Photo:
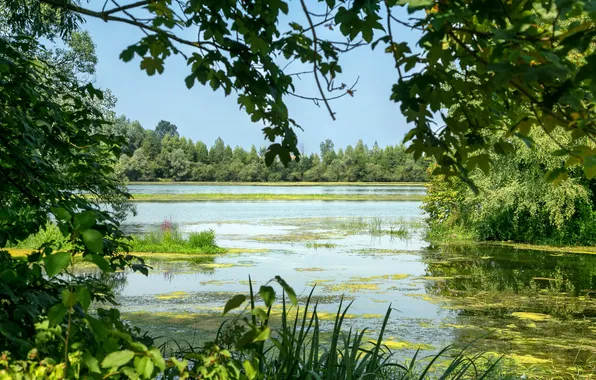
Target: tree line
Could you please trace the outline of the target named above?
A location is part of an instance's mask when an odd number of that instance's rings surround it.
[[[165,179],[176,181],[203,181],[276,182],[280,181],[331,182],[421,182],[427,179],[426,169],[429,163],[425,158],[415,160],[412,154],[406,152],[407,147],[402,144],[382,148],[376,143],[370,148],[360,140],[353,146],[349,145],[344,149],[336,149],[333,142],[328,139],[321,143],[319,152],[308,153],[303,151],[300,160],[293,160],[286,166],[278,160],[268,167],[265,162],[266,147],[258,148],[252,145],[249,151],[240,146],[232,147],[219,138],[209,147],[202,141],[194,142],[190,139],[179,136],[177,126],[165,120],[160,121],[154,130],[144,129],[138,121],[131,121],[124,116],[119,116],[113,124],[114,132],[125,137],[127,141],[116,170],[131,181],[155,181]]]

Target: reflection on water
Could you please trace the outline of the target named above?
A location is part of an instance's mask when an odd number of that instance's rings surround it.
[[[342,295],[354,302],[349,312],[348,325],[369,328],[372,335],[379,330],[382,316],[390,304],[397,310],[392,314],[386,335],[390,340],[421,343],[428,354],[450,344],[464,345],[476,339],[478,350],[504,354],[529,374],[545,370],[552,374],[570,371],[592,371],[596,350],[596,255],[556,255],[544,252],[518,250],[490,245],[432,248],[423,240],[421,231],[414,228],[404,239],[386,234],[371,236],[366,227],[373,217],[412,223],[422,218],[418,202],[202,202],[198,203],[139,203],[139,215],[128,220],[127,229],[142,231],[155,227],[166,217],[171,216],[184,232],[210,228],[216,231],[218,244],[241,253],[192,257],[166,261],[150,259],[153,270],[148,277],[135,273],[129,273],[118,299],[128,318],[142,327],[176,339],[195,339],[194,344],[213,336],[222,320],[220,314],[225,301],[236,293],[248,293],[248,275],[257,287],[265,283],[275,275],[281,275],[303,299],[315,284],[323,330],[332,328],[331,320]],[[400,354],[407,358],[413,354],[415,345]]]
[[[226,185],[215,185],[153,184],[144,185],[134,184],[128,186],[129,192],[135,194],[203,194],[207,193],[226,194],[367,194],[400,195],[421,195],[425,193],[425,188],[422,186],[361,186],[275,186],[265,185],[261,186],[255,185],[248,186]]]

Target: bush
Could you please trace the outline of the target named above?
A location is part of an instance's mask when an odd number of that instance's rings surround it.
[[[592,245],[596,239],[596,212],[592,190],[595,180],[585,180],[579,170],[569,170],[565,173],[570,178],[554,184],[544,178],[544,173],[559,167],[561,159],[550,155],[549,151],[556,148],[550,140],[541,140],[538,148],[534,149],[518,144],[516,155],[503,156],[492,153],[490,157],[494,166],[488,174],[478,169],[471,171],[470,177],[479,188],[478,196],[461,180],[455,177],[447,178],[443,175],[433,176],[427,187],[427,194],[423,201],[423,208],[426,213],[430,237],[439,240],[452,239],[453,235],[484,240],[508,240],[520,242],[568,245]]]

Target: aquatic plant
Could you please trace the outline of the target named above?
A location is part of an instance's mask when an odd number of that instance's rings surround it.
[[[177,229],[170,225],[168,229],[162,229],[145,234],[134,236],[130,242],[131,250],[135,252],[149,252],[172,253],[204,253],[211,254],[224,252],[225,250],[217,246],[215,236],[214,230],[206,230],[198,232],[190,232],[186,237]]]
[[[311,248],[317,250],[315,249],[322,248],[333,248],[337,246],[336,244],[332,243],[327,243],[307,242],[305,246],[307,247],[305,248]]]
[[[276,295],[274,288],[268,285],[261,286],[258,293],[265,306],[257,306],[258,299],[251,285],[250,296],[236,295],[228,301],[224,309],[224,314],[247,303],[245,312],[222,324],[215,340],[200,348],[189,347],[178,352],[173,356],[176,363],[181,363],[166,370],[164,378],[173,379],[182,376],[192,377],[215,371],[223,378],[240,379],[399,379],[405,380],[434,378],[467,379],[484,379],[497,372],[500,359],[466,352],[469,347],[458,349],[448,346],[429,358],[419,358],[420,350],[424,345],[386,340],[384,336],[392,309],[389,306],[376,339],[368,339],[367,330],[356,330],[343,326],[352,302],[345,304],[342,298],[332,321],[333,327],[329,334],[321,328],[317,302],[312,303],[314,286],[301,309],[292,288],[282,281],[283,290],[280,328],[275,331],[270,327],[271,314]],[[416,350],[412,358],[403,364],[395,359],[395,348],[400,349],[406,348]]]

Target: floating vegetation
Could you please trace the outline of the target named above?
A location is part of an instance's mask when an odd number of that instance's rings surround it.
[[[157,299],[162,300],[177,299],[185,297],[189,296],[188,295],[188,293],[184,291],[174,291],[174,292],[158,295],[154,297]]]
[[[357,249],[350,251],[357,254],[370,256],[381,255],[399,255],[406,254],[411,255],[416,252],[406,250],[398,249],[390,249],[370,248],[363,249]]]
[[[424,293],[420,294],[410,293],[406,293],[408,294],[403,294],[406,296],[423,300],[433,304],[440,304],[446,301],[447,300],[437,297],[427,294]]]
[[[434,349],[433,345],[403,341],[394,340],[394,337],[389,337],[388,340],[383,340],[382,345],[392,350],[430,350]]]
[[[309,281],[304,284],[310,287],[318,285],[328,283],[332,283],[336,281],[332,279],[318,279],[310,281]]]
[[[336,244],[332,243],[321,243],[311,242],[307,242],[305,246],[308,248],[317,249],[322,248],[326,248],[330,249],[336,247]]]
[[[358,282],[371,282],[383,280],[392,280],[396,281],[405,279],[411,276],[408,274],[389,274],[387,275],[382,275],[367,277],[353,277],[349,280],[351,281]]]
[[[515,313],[511,313],[511,315],[517,318],[535,321],[542,321],[551,320],[552,316],[546,314],[527,312],[513,312]]]
[[[350,292],[371,291],[375,291],[379,290],[378,284],[364,283],[343,283],[339,284],[329,285],[324,285],[324,291],[341,292]]]
[[[310,272],[325,271],[326,269],[319,267],[308,267],[304,268],[294,268],[296,271],[301,272]]]

